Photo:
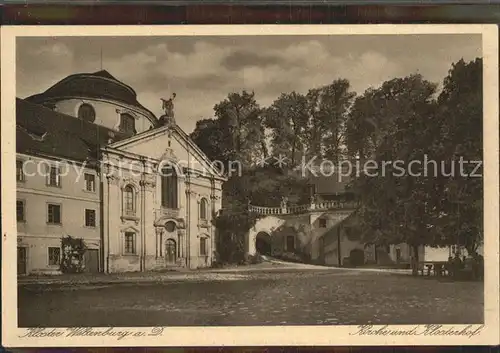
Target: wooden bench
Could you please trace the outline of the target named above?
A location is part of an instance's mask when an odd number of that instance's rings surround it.
[[[425,275],[429,276],[432,274],[438,276],[445,276],[449,272],[447,269],[447,262],[441,261],[424,261],[418,263],[417,274]]]

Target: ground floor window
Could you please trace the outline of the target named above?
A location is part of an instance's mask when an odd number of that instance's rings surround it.
[[[125,254],[136,254],[136,244],[135,233],[133,232],[125,232],[124,239],[125,246],[124,249]]]
[[[60,264],[60,258],[61,252],[59,247],[49,247],[48,249],[49,265],[51,266],[55,266]]]
[[[203,237],[201,238],[200,239],[200,255],[202,256],[206,256],[207,254],[207,238]]]

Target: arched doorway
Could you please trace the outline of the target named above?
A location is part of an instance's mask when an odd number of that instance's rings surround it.
[[[165,245],[165,261],[167,265],[172,265],[176,264],[176,257],[177,249],[175,240],[171,239],[167,239]]]
[[[364,251],[360,249],[354,249],[350,251],[350,253],[349,260],[351,265],[355,267],[358,266],[362,266],[365,262],[365,260]]]
[[[259,232],[256,237],[256,250],[259,254],[264,255],[271,255],[272,253],[272,247],[271,238],[269,234],[264,232]]]

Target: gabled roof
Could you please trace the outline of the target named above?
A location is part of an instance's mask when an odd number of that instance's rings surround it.
[[[110,136],[116,141],[127,137],[127,135],[115,132],[111,129],[63,114],[59,113],[40,105],[31,103],[25,100],[16,98],[16,152],[25,154],[50,156],[82,162],[86,160],[98,160],[100,148],[108,143]]]
[[[208,158],[201,150],[192,140],[178,125],[175,124],[170,126],[163,126],[159,128],[148,130],[136,135],[130,137],[125,139],[120,140],[106,146],[111,149],[119,149],[127,145],[141,140],[153,135],[161,133],[170,129],[178,134],[182,140],[186,143],[191,151],[192,151],[202,159],[202,161],[206,163],[210,171],[210,173],[220,179],[227,180],[217,169],[213,167],[212,162]]]
[[[106,70],[102,70],[94,73],[81,73],[68,76],[55,84],[44,92],[26,98],[26,100],[35,103],[41,104],[71,97],[76,97],[102,99],[107,99],[123,103],[140,109],[146,112],[157,125],[158,122],[154,114],[138,102],[136,92],[129,86],[117,79]]]

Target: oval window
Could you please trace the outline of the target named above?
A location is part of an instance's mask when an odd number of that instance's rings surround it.
[[[169,222],[167,222],[165,226],[166,231],[170,233],[175,231],[176,227],[175,223],[171,221]]]
[[[89,104],[85,103],[79,107],[78,112],[78,118],[91,122],[94,122],[96,117],[95,111],[93,107]]]

